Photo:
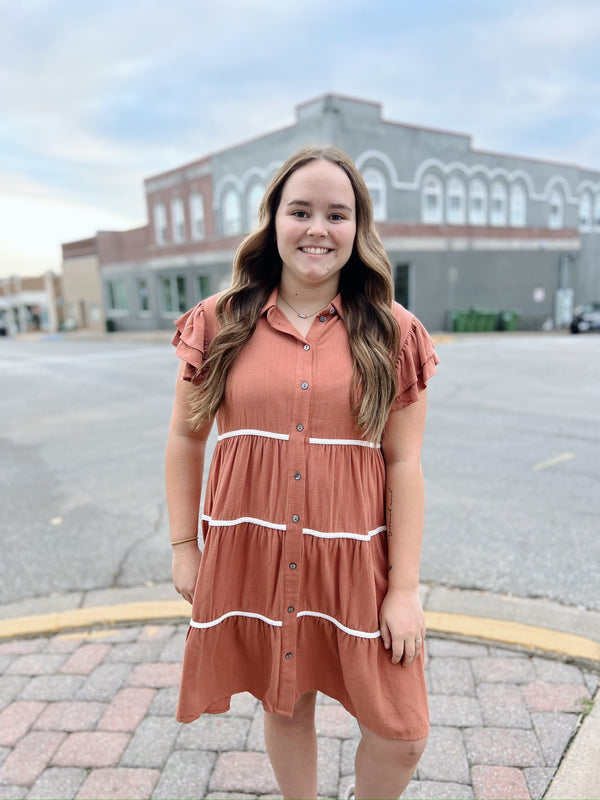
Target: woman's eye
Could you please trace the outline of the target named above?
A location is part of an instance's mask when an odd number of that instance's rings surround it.
[[[340,221],[346,219],[340,214],[335,213],[337,214],[332,214],[330,218],[333,220],[331,221]]]
[[[296,211],[294,211],[292,215],[298,218],[306,218],[308,217],[307,212],[300,210]]]

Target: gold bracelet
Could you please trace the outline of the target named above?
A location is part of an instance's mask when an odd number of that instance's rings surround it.
[[[196,536],[191,537],[175,541],[171,541],[171,545],[173,546],[199,539],[198,538],[197,534]]]

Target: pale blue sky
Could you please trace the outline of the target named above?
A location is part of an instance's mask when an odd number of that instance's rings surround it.
[[[0,0],[0,276],[35,273],[60,267],[60,242],[91,236],[98,229],[122,229],[145,223],[142,178],[293,122],[295,104],[332,91],[381,103],[386,119],[471,134],[475,148],[552,159],[600,169],[600,8],[599,0],[471,0],[406,2],[402,0],[347,0],[343,2],[264,0],[101,0]]]

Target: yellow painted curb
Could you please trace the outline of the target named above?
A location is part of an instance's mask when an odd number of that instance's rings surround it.
[[[600,643],[586,637],[522,623],[483,617],[478,617],[444,612],[426,611],[425,616],[428,630],[472,638],[476,638],[499,643],[556,653],[566,656],[600,662]]]
[[[189,619],[191,606],[183,599],[168,601],[146,601],[76,609],[48,614],[0,620],[0,639],[34,635],[54,634],[64,630],[129,622],[143,622],[163,619],[182,618]]]
[[[446,612],[425,611],[426,622],[428,631],[479,639],[496,643],[550,652],[568,657],[600,662],[600,643],[586,637],[526,624],[491,618],[470,616]],[[135,622],[150,622],[169,619],[190,619],[190,605],[182,599],[166,601],[146,601],[76,609],[62,612],[0,620],[0,639],[14,638],[35,635],[48,635],[70,630]]]

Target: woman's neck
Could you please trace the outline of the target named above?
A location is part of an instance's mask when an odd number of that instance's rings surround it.
[[[332,301],[338,293],[339,289],[339,281],[332,281],[327,283],[314,286],[300,284],[294,281],[287,280],[283,275],[278,288],[280,297],[284,299],[296,313],[304,315],[316,314]]]

